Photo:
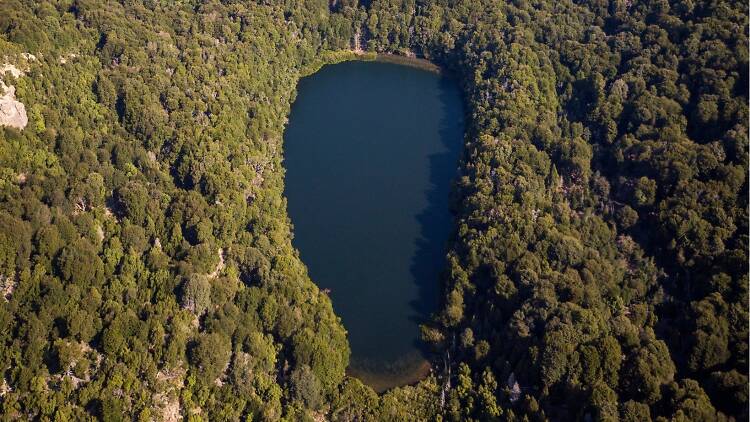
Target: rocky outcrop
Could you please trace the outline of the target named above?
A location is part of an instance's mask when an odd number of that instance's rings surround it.
[[[14,127],[18,129],[24,129],[28,123],[28,118],[24,104],[16,100],[15,95],[15,87],[12,86],[8,87],[1,83],[0,84],[0,88],[4,93],[4,95],[0,96],[0,126],[5,126]]]
[[[7,72],[11,74],[14,78],[18,78],[23,75],[23,73],[19,68],[14,65],[10,64],[5,64],[1,66],[0,67],[0,76],[4,75]]]
[[[8,86],[0,80],[0,126],[7,126],[16,128],[20,130],[25,128],[28,123],[28,118],[24,104],[16,100],[14,86]],[[10,64],[0,65],[0,77],[7,72],[11,73],[16,79],[24,74],[18,68]]]

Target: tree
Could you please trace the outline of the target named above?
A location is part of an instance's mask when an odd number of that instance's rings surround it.
[[[57,268],[63,278],[69,282],[85,286],[101,283],[104,275],[104,271],[103,264],[96,251],[95,247],[86,239],[80,239],[65,247],[57,258]]]
[[[321,382],[308,365],[302,364],[293,370],[290,379],[290,389],[293,400],[296,400],[302,403],[308,408],[315,410],[319,408],[323,402],[323,392]]]
[[[205,382],[210,384],[223,375],[229,364],[232,353],[232,347],[231,340],[223,334],[219,333],[210,333],[206,334],[201,334],[191,351],[191,363],[195,366]]]
[[[183,308],[189,310],[199,317],[211,306],[211,284],[207,276],[199,274],[191,274],[184,282],[182,288],[181,301]]]
[[[690,370],[696,371],[710,369],[727,361],[730,357],[729,344],[729,323],[723,315],[727,314],[727,306],[718,292],[713,294],[694,304],[692,309],[695,314],[696,330],[691,337],[692,349],[688,357]]]
[[[355,378],[347,377],[342,384],[339,390],[333,399],[331,412],[332,420],[341,422],[354,420],[367,421],[372,421],[377,420],[379,404],[379,397],[373,390]]]
[[[669,356],[667,346],[663,341],[654,339],[652,330],[648,335],[650,339],[646,339],[644,344],[632,355],[628,359],[624,365],[624,372],[623,381],[626,391],[633,397],[650,404],[657,402],[661,397],[661,386],[673,380],[675,367]]]
[[[650,410],[648,405],[632,400],[622,403],[620,407],[620,419],[624,422],[634,422],[647,421],[651,420]]]

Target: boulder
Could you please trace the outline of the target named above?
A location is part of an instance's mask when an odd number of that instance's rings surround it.
[[[28,123],[28,118],[24,104],[16,100],[15,93],[15,87],[6,85],[0,81],[0,93],[3,93],[0,97],[0,126],[7,126],[16,128],[20,130],[24,129]]]

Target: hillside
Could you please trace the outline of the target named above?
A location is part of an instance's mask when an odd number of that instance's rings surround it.
[[[748,420],[748,4],[732,0],[560,0],[398,0],[204,1],[0,0],[0,88],[23,106],[28,122],[0,126],[0,323],[0,412],[5,420],[580,420]],[[285,197],[282,136],[298,80],[324,64],[352,58],[355,46],[371,53],[419,54],[459,79],[468,111],[464,151],[451,202],[456,221],[445,272],[441,310],[421,331],[434,353],[436,372],[421,383],[379,394],[344,373],[350,359],[346,333],[329,300],[310,279],[294,248]]]

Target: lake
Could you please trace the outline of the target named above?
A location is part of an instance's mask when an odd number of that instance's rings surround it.
[[[325,67],[300,81],[284,138],[286,179],[285,192],[294,233],[293,244],[299,251],[313,281],[322,289],[328,289],[335,310],[346,328],[352,352],[349,374],[357,377],[379,391],[416,381],[429,370],[419,339],[419,327],[437,308],[447,241],[454,224],[447,205],[451,184],[456,175],[464,128],[462,99],[455,82],[436,73],[389,63],[353,61]]]

